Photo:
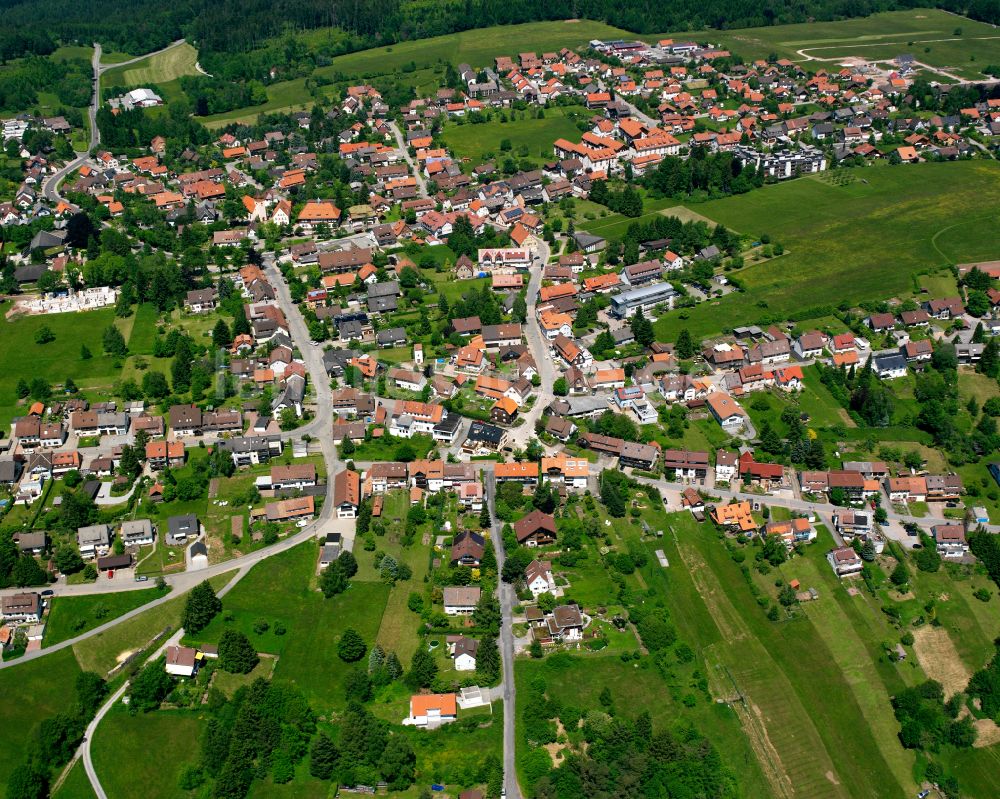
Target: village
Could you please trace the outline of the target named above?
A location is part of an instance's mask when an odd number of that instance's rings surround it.
[[[372,84],[349,85],[329,108],[268,116],[187,142],[160,134],[140,140],[165,103],[154,85],[101,101],[111,120],[76,162],[56,157],[51,137],[67,135],[65,120],[20,115],[3,123],[4,147],[22,162],[23,181],[0,206],[6,322],[22,343],[0,403],[10,434],[0,439],[0,521],[12,554],[2,598],[4,664],[29,663],[115,624],[100,616],[63,633],[59,602],[157,590],[156,604],[215,581],[240,597],[239,579],[308,550],[293,590],[330,605],[378,590],[381,603],[356,608],[349,631],[429,677],[367,686],[387,723],[429,731],[504,708],[504,780],[514,780],[514,666],[612,654],[625,664],[664,650],[649,614],[665,590],[649,573],[673,574],[707,558],[704,532],[738,565],[768,621],[800,620],[842,584],[887,605],[878,577],[933,552],[955,576],[985,575],[970,540],[999,531],[1000,259],[930,265],[912,289],[857,303],[824,296],[822,313],[775,315],[762,302],[748,318],[719,315],[710,329],[686,325],[690,312],[751,291],[743,267],[769,263],[780,273],[786,245],[757,230],[733,231],[678,204],[643,212],[664,197],[753,195],[796,180],[860,180],[884,170],[948,169],[992,159],[1000,139],[1000,98],[945,112],[926,112],[913,92],[929,77],[911,56],[825,68],[781,58],[750,61],[710,42],[593,40],[575,47],[454,66],[451,84],[392,108]],[[227,673],[220,618],[200,631],[171,627],[128,651],[172,677],[177,708]],[[557,116],[578,133],[514,146],[505,129]],[[289,657],[283,643],[257,651],[278,675]],[[467,155],[469,129],[483,136],[482,159]],[[689,658],[669,665],[695,682]],[[44,348],[63,348],[54,368]]]

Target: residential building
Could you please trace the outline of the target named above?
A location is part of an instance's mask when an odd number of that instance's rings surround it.
[[[358,472],[348,470],[344,470],[335,474],[333,490],[333,500],[337,513],[337,518],[356,518],[361,502],[361,480]]]
[[[839,577],[843,577],[858,573],[860,573],[863,567],[863,562],[859,555],[850,547],[843,547],[830,551],[827,556],[827,559],[835,573]]]
[[[554,543],[557,535],[555,519],[551,514],[547,514],[539,510],[535,509],[513,524],[515,536],[519,544],[530,547],[542,546]]]
[[[481,595],[481,589],[476,586],[448,586],[443,589],[443,597],[444,611],[446,615],[469,615],[474,611]]]

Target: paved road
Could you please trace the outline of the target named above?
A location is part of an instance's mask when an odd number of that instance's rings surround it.
[[[91,748],[91,744],[96,733],[97,727],[107,714],[128,690],[130,682],[126,681],[120,688],[113,693],[98,711],[94,718],[86,728],[84,738],[77,752],[76,757],[82,757],[85,771],[91,786],[98,799],[108,799],[93,764]],[[162,655],[168,646],[178,645],[185,631],[180,628],[146,659],[146,663],[154,661]],[[218,593],[219,598],[224,596],[250,571],[249,567],[240,569],[237,573]]]
[[[502,622],[500,638],[500,650],[502,662],[502,694],[504,706],[503,723],[503,751],[504,785],[508,799],[521,799],[521,792],[517,780],[515,752],[516,748],[515,725],[516,711],[514,665],[514,638],[512,628],[513,607],[515,603],[513,587],[500,580],[498,591],[502,614]],[[494,545],[499,575],[506,559],[500,524],[495,512],[495,476],[492,469],[484,469],[483,479],[487,500],[492,520],[491,537]]]
[[[536,316],[537,299],[544,269],[550,256],[550,249],[547,243],[542,241],[537,248],[541,266],[532,266],[526,297],[527,319],[524,328],[529,350],[537,366],[541,384],[535,391],[536,400],[533,406],[523,417],[525,424],[511,430],[511,440],[524,447],[535,434],[534,427],[536,420],[540,418],[543,410],[553,401],[553,383],[557,376],[550,352],[550,346],[542,332]]]
[[[397,148],[400,150],[416,180],[420,197],[425,198],[429,196],[425,179],[409,152],[408,146],[396,121],[392,121],[388,124],[396,140]]]
[[[63,199],[57,190],[66,177],[84,164],[89,156],[89,152],[100,144],[100,133],[96,121],[96,115],[101,101],[100,94],[100,77],[107,70],[128,65],[178,46],[183,43],[185,39],[180,39],[161,49],[120,63],[105,65],[101,64],[102,47],[100,43],[94,43],[94,50],[92,58],[93,82],[93,91],[88,113],[90,128],[90,135],[87,151],[76,153],[77,157],[52,175],[45,183],[43,189],[43,196],[52,203],[56,203]]]

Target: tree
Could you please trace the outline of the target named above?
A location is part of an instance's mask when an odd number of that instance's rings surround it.
[[[633,316],[630,323],[631,330],[637,342],[644,347],[648,347],[655,339],[655,335],[652,324],[645,318],[641,306]]]
[[[336,746],[326,733],[321,731],[317,736],[310,751],[309,768],[310,775],[320,780],[329,780],[332,776],[339,757],[339,753]]]
[[[484,530],[489,528],[491,523],[491,518],[489,508],[487,502],[483,501],[482,508],[479,518],[480,526]]]
[[[1000,343],[998,343],[998,337],[991,337],[984,347],[980,361],[977,367],[981,373],[994,378],[1000,376]]]
[[[195,634],[203,630],[222,608],[222,603],[208,581],[204,581],[193,589],[187,598],[182,619],[182,626],[187,633]]]
[[[249,674],[259,662],[259,657],[255,648],[245,634],[235,630],[229,629],[222,634],[218,644],[219,666],[223,671],[236,674]]]
[[[496,641],[491,638],[480,640],[480,644],[476,653],[476,672],[478,680],[488,685],[494,683],[499,679],[501,666],[500,656]]]
[[[683,360],[690,359],[695,353],[695,347],[689,331],[685,328],[679,332],[675,345],[675,353],[678,358]]]
[[[320,588],[326,598],[330,598],[344,592],[349,586],[348,580],[339,559],[329,565],[320,577]]]
[[[891,582],[898,587],[906,584],[909,579],[909,572],[904,562],[900,559],[890,576]]]
[[[607,470],[602,473],[599,485],[600,489],[600,498],[611,516],[618,518],[624,517],[626,512],[626,505],[618,486],[614,480],[610,479],[607,475]]]
[[[233,339],[232,334],[229,327],[223,319],[219,319],[214,328],[212,333],[213,343],[217,348],[228,348]]]
[[[172,687],[172,681],[165,669],[165,656],[161,657],[143,667],[130,683],[130,698],[129,709],[130,713],[147,712],[157,709]]]
[[[31,392],[28,382],[23,377],[18,379],[15,390],[18,398],[23,399],[27,398]]]
[[[45,585],[48,581],[48,574],[34,557],[30,555],[23,555],[16,560],[11,576],[11,580],[14,585],[20,587],[38,586]]]
[[[157,400],[162,399],[170,394],[170,388],[165,375],[159,371],[149,370],[143,375],[142,382],[142,390],[146,397],[152,399]]]
[[[84,563],[77,549],[71,545],[65,545],[60,547],[55,556],[55,563],[60,573],[68,575],[76,573],[84,568]]]
[[[80,360],[88,360],[92,358],[92,353],[86,344],[82,344],[80,351]]]
[[[36,332],[34,338],[36,343],[42,345],[55,341],[55,335],[51,329],[46,325],[42,325]]]
[[[352,440],[345,434],[341,441],[339,454],[342,456],[352,455],[356,450],[356,446]]]
[[[127,348],[125,340],[121,332],[116,326],[112,324],[105,328],[102,338],[104,351],[108,354],[118,357],[124,357],[127,353]]]
[[[558,377],[553,383],[553,394],[556,396],[566,396],[568,393],[568,385],[567,380],[563,377]]]
[[[75,683],[75,689],[77,697],[77,703],[83,713],[88,715],[96,712],[107,693],[107,683],[100,675],[93,672],[86,671],[78,674]]]
[[[365,654],[367,650],[366,644],[359,633],[352,628],[348,628],[342,635],[337,648],[338,656],[346,662],[355,662],[361,659]]]
[[[387,743],[379,761],[380,774],[387,783],[390,791],[402,791],[409,787],[414,781],[416,756],[408,740],[400,734],[391,737]]]
[[[419,647],[412,658],[410,671],[406,674],[406,684],[413,690],[430,687],[438,672],[438,667],[432,655],[424,647]]]
[[[496,597],[487,591],[483,591],[473,611],[472,617],[476,626],[495,635],[499,633],[502,620],[500,604]]]
[[[47,775],[41,766],[28,762],[15,768],[9,773],[6,789],[6,795],[8,799],[46,799],[49,795],[49,783]]]

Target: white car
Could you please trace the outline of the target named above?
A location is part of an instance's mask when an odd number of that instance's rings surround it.
[[[306,526],[310,523],[309,520],[304,519],[297,521],[296,526],[300,528],[304,528]]]

